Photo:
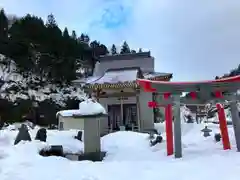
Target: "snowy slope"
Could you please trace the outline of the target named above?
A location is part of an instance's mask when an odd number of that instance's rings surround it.
[[[4,59],[6,57],[0,54],[0,78],[4,83],[0,90],[0,94],[2,98],[5,98],[14,101],[18,98],[23,99],[28,99],[33,98],[38,101],[43,101],[46,99],[51,99],[57,103],[58,104],[64,106],[64,105],[63,101],[67,99],[68,98],[80,100],[85,99],[86,95],[80,88],[75,88],[71,86],[66,86],[62,88],[55,86],[57,85],[49,84],[43,87],[40,86],[39,83],[40,82],[38,77],[34,75],[29,76],[29,78],[24,78],[21,74],[17,73],[16,72],[16,68],[15,64],[12,60],[8,69],[4,64],[1,63]]]

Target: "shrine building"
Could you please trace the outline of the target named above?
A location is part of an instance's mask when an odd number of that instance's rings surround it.
[[[148,107],[148,102],[157,100],[157,93],[147,93],[142,90],[136,81],[139,78],[144,79],[166,81],[170,81],[173,73],[155,72],[155,59],[151,56],[150,52],[139,52],[141,53],[122,54],[101,56],[96,63],[93,76],[83,79],[78,79],[73,81],[74,85],[79,87],[82,86],[86,92],[95,97],[106,109],[109,116],[101,120],[101,132],[106,133],[119,130],[125,130],[143,131],[147,129],[154,129],[154,122],[158,122],[160,118],[164,118],[163,115],[162,110],[156,108],[152,109]]]

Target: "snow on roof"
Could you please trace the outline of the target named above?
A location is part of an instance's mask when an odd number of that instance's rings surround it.
[[[91,99],[88,99],[80,103],[79,104],[79,109],[71,110],[65,110],[57,112],[56,116],[58,117],[60,115],[65,117],[69,117],[74,115],[83,116],[98,115],[107,114],[105,108],[99,103]]]
[[[162,76],[167,76],[171,75],[171,73],[167,73],[155,72],[145,72],[147,73],[143,73],[144,79],[149,79]]]
[[[136,81],[138,72],[140,70],[136,69],[128,69],[116,70],[113,69],[106,71],[104,75],[96,81],[88,82],[90,84],[111,84],[120,83]]]
[[[132,67],[134,68],[127,68],[111,69],[107,70],[102,76],[92,76],[87,78],[83,78],[71,81],[74,83],[77,84],[114,84],[118,83],[131,82],[136,81],[138,72],[140,69],[136,67],[137,68]],[[143,74],[143,78],[146,79],[152,79],[158,77],[165,77],[172,76],[172,74],[171,73],[153,72],[144,72]]]

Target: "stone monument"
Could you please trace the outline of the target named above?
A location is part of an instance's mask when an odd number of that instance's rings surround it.
[[[105,153],[101,151],[100,130],[100,121],[101,117],[107,116],[107,114],[105,110],[102,106],[102,105],[95,101],[91,99],[88,99],[88,100],[81,102],[79,106],[79,109],[74,111],[72,110],[68,110],[72,113],[67,112],[67,110],[61,111],[57,113],[63,117],[68,116],[66,117],[71,117],[76,119],[83,120],[83,135],[84,149],[83,154],[78,155],[78,160],[84,160],[101,161],[105,155]]]

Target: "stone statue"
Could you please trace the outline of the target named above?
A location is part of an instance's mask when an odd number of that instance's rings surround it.
[[[18,144],[19,142],[23,140],[24,141],[31,141],[31,137],[28,131],[28,129],[26,125],[24,124],[23,123],[19,129],[19,131],[17,135],[15,140],[14,145]]]
[[[39,129],[36,135],[35,140],[39,140],[43,142],[46,142],[47,136],[47,132],[45,128],[40,128],[42,129]]]
[[[75,136],[75,140],[76,139],[80,141],[82,141],[82,136],[83,132],[82,131],[78,131],[77,136]]]

